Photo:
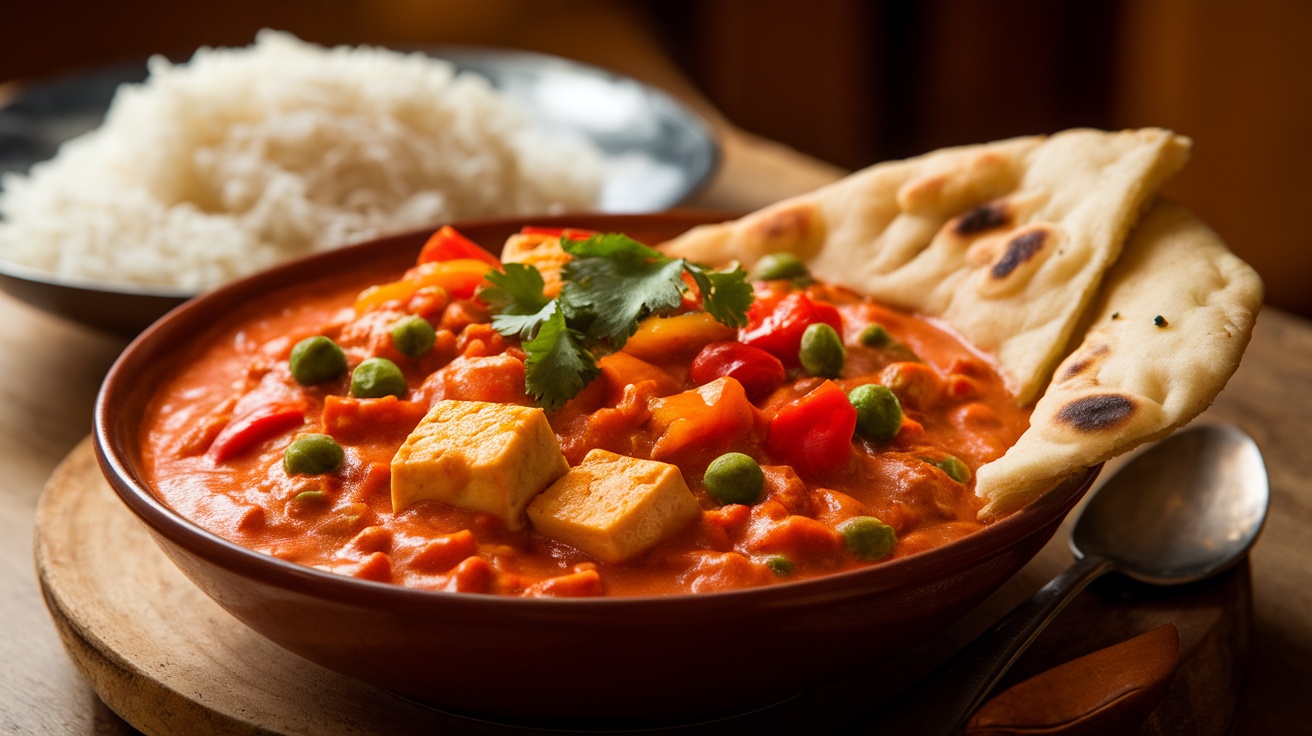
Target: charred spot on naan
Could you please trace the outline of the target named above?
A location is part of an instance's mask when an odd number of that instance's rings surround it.
[[[1107,432],[1129,423],[1138,409],[1138,404],[1133,398],[1119,393],[1093,394],[1072,400],[1063,405],[1056,415],[1056,420],[1062,425],[1081,433],[1089,434]]]
[[[984,238],[971,245],[967,260],[980,270],[978,289],[980,295],[987,298],[1001,296],[1022,289],[1033,274],[1056,249],[1062,235],[1050,223],[1037,223],[1012,232]]]
[[[1032,230],[1024,231],[1010,239],[1002,256],[993,266],[990,270],[990,277],[996,280],[1006,279],[1022,265],[1033,259],[1040,251],[1048,240],[1050,232],[1047,228],[1037,228]]]
[[[951,231],[959,236],[971,236],[1012,225],[1014,215],[1012,208],[1006,201],[999,200],[987,203],[974,208],[956,218],[950,223]]]

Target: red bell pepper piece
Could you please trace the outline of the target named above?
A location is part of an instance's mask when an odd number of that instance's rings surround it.
[[[771,455],[806,473],[819,473],[844,464],[849,456],[857,420],[857,411],[840,388],[830,381],[826,381],[809,393],[781,407],[771,421],[767,431],[766,448]]]
[[[427,412],[427,405],[390,396],[378,398],[358,398],[329,395],[325,399],[322,415],[324,431],[343,444],[358,444],[371,439],[378,442],[393,441],[398,445],[412,432]]]
[[[478,259],[499,268],[501,264],[498,258],[448,225],[444,225],[431,236],[421,250],[417,260],[418,264],[430,262],[463,259]]]
[[[803,333],[811,324],[822,322],[831,326],[842,336],[842,319],[837,309],[832,305],[814,302],[804,293],[799,291],[790,293],[778,300],[756,299],[748,310],[746,326],[740,330],[739,340],[744,343],[765,350],[779,359],[787,367],[799,367],[798,354]]]
[[[207,454],[216,462],[226,461],[254,445],[304,423],[304,409],[297,404],[272,403],[259,406],[246,413],[233,418],[219,433],[209,447]]]
[[[785,368],[779,359],[762,349],[734,341],[713,342],[701,350],[691,364],[689,377],[700,386],[722,377],[732,377],[742,384],[749,399],[754,403],[761,401],[785,380]]]
[[[571,228],[533,226],[523,226],[520,231],[521,234],[530,235],[542,235],[556,237],[568,238],[572,240],[583,240],[599,233],[591,230]]]

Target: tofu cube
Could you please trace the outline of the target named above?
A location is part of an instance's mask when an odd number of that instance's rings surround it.
[[[621,562],[646,551],[683,528],[702,512],[676,465],[629,457],[594,448],[585,458],[530,503],[527,512],[533,527],[540,533],[574,547],[603,562],[612,563]]]
[[[569,469],[544,412],[539,408],[475,401],[442,400],[435,404],[395,454],[391,463],[392,511],[397,512],[420,500],[432,500],[470,511],[484,511],[498,516],[512,531],[524,528],[524,510],[529,501]]]

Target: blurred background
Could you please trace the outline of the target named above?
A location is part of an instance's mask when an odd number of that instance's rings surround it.
[[[0,83],[27,81],[159,53],[184,61],[199,46],[249,45],[259,27],[281,28],[316,43],[460,43],[505,46],[548,52],[615,69],[667,88],[724,125],[776,140],[829,165],[852,169],[941,147],[1080,126],[1111,128],[1162,125],[1194,138],[1194,160],[1166,191],[1201,214],[1265,278],[1269,304],[1312,317],[1312,235],[1294,226],[1312,209],[1312,1],[1256,0],[1240,3],[1205,0],[807,0],[226,0],[222,2],[44,0],[6,3],[0,10]]]

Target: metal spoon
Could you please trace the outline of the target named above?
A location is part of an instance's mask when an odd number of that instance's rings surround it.
[[[1114,571],[1150,585],[1176,585],[1198,581],[1226,570],[1242,558],[1260,533],[1268,504],[1268,476],[1259,450],[1251,438],[1236,427],[1205,424],[1173,435],[1134,458],[1093,494],[1076,522],[1070,543],[1077,561],[896,702],[867,718],[859,732],[886,734],[954,734],[1041,631],[1087,585],[1102,574]]]

